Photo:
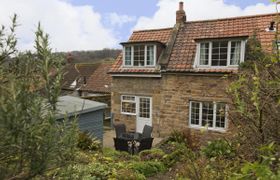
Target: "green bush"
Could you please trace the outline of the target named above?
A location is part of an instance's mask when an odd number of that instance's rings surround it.
[[[117,151],[111,148],[103,148],[103,156],[112,158],[112,160],[117,161],[131,161],[129,160],[140,161],[139,156],[133,156],[131,155],[127,152],[121,151]]]
[[[171,142],[167,144],[168,146],[164,147],[168,150],[169,154],[168,152],[163,158],[163,163],[164,163],[166,167],[170,167],[177,163],[178,162],[183,161],[189,155],[190,151],[185,144],[181,144],[173,142]]]
[[[130,168],[138,172],[139,173],[143,174],[145,177],[149,177],[156,174],[160,172],[164,172],[166,169],[166,168],[162,162],[151,161],[147,161],[145,162],[142,161],[138,162],[134,162],[130,164]]]
[[[209,144],[208,145],[202,149],[202,153],[208,158],[218,157],[222,156],[226,158],[229,158],[234,156],[235,154],[234,150],[229,142],[225,141],[227,140],[217,139],[219,140],[215,140],[207,143]]]
[[[111,176],[110,178],[120,180],[144,180],[147,178],[144,175],[138,172],[131,169],[121,169],[119,170],[118,170],[116,174]]]
[[[80,132],[79,135],[77,147],[81,149],[82,150],[94,151],[98,151],[101,150],[101,144],[99,140],[95,138],[93,138],[86,132]]]
[[[154,149],[145,150],[140,152],[139,155],[140,159],[143,161],[161,161],[163,158],[165,154],[161,149],[153,148]]]

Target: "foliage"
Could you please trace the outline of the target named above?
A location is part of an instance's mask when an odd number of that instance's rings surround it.
[[[166,168],[165,167],[163,163],[162,162],[152,161],[144,161],[146,162],[141,161],[139,162],[135,162],[130,165],[131,169],[133,169],[142,174],[146,177],[147,177],[157,174],[157,173],[165,171]]]
[[[173,130],[167,141],[172,142],[182,143],[186,144],[187,147],[193,150],[198,150],[199,146],[200,146],[200,142],[198,137],[194,132],[193,134],[189,128],[188,128],[181,131],[175,130]]]
[[[279,146],[274,144],[275,143],[271,143],[269,144],[264,146],[260,148],[260,159],[254,162],[246,162],[243,166],[240,171],[241,172],[234,175],[236,176],[233,176],[233,179],[260,179],[260,180],[264,179],[269,179],[273,180],[280,179],[280,159],[279,150],[280,150]]]
[[[143,161],[161,161],[165,155],[165,154],[162,150],[157,148],[153,148],[153,149],[141,151],[139,154],[140,159]]]
[[[202,153],[208,158],[219,157],[221,156],[227,158],[233,157],[235,155],[233,147],[232,147],[230,142],[227,141],[222,139],[217,139],[219,140],[215,140],[208,142],[207,146],[206,146],[202,149]]]
[[[0,134],[1,138],[0,145],[0,179],[8,178],[29,179],[38,175],[41,175],[51,170],[68,164],[73,161],[76,149],[77,131],[77,126],[75,122],[65,122],[57,123],[55,118],[56,110],[56,104],[60,90],[61,72],[60,74],[62,58],[53,55],[49,46],[48,35],[43,32],[39,24],[36,34],[35,46],[36,54],[29,52],[23,53],[19,53],[16,47],[17,41],[15,31],[17,26],[16,19],[15,15],[10,28],[10,33],[4,26],[0,31],[0,113]]]
[[[93,138],[86,132],[80,132],[79,135],[77,146],[79,148],[82,150],[94,151],[98,151],[101,150],[101,143],[98,139],[94,138]]]
[[[252,156],[257,157],[257,147],[274,141],[275,143],[280,144],[279,133],[280,124],[279,121],[280,113],[279,109],[280,95],[280,75],[279,58],[277,58],[277,53],[269,54],[264,51],[258,39],[257,34],[248,40],[247,49],[246,61],[241,67],[239,72],[235,80],[230,86],[228,91],[232,101],[231,105],[230,118],[235,126],[238,130],[243,138],[243,142],[240,142],[244,150],[248,151],[247,156],[251,155]]]

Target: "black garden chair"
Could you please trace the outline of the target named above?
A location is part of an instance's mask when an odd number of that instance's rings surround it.
[[[118,138],[114,138],[114,142],[115,150],[129,152],[129,150],[128,141],[124,139]]]
[[[154,128],[148,125],[145,125],[143,129],[143,131],[141,137],[142,138],[151,138],[152,133],[153,129]]]
[[[142,151],[147,149],[151,149],[153,141],[154,138],[148,137],[150,138],[143,138],[138,142],[140,143],[137,149],[137,151],[138,153]]]
[[[114,126],[116,134],[116,138],[120,138],[122,135],[122,134],[126,133],[126,128],[125,124],[114,124]]]

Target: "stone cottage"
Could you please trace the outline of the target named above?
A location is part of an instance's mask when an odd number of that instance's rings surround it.
[[[229,131],[231,127],[229,119],[227,115],[230,110],[228,105],[229,99],[226,92],[229,83],[229,79],[223,78],[226,75],[234,75],[238,70],[238,65],[244,61],[246,53],[246,42],[256,31],[263,47],[268,50],[272,50],[274,41],[275,31],[274,22],[277,14],[269,14],[200,21],[188,21],[182,2],[179,3],[179,9],[176,13],[176,22],[175,26],[171,28],[147,30],[134,31],[128,41],[120,44],[123,46],[123,51],[118,57],[109,72],[112,77],[112,92],[111,109],[114,114],[116,123],[121,122],[125,123],[129,129],[141,132],[145,123],[154,127],[153,136],[165,136],[174,129],[180,130],[185,128],[200,129],[207,129],[212,132],[224,133]]]

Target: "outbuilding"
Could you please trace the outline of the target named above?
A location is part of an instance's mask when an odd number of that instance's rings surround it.
[[[107,104],[102,103],[94,101],[83,99],[77,97],[69,96],[61,96],[58,100],[57,106],[58,112],[57,116],[57,120],[61,120],[65,118],[66,117],[70,119],[74,119],[76,117],[78,122],[79,128],[82,132],[87,132],[92,136],[93,136],[97,138],[102,142],[103,138],[103,126],[104,114],[106,107],[107,109]]]

